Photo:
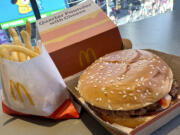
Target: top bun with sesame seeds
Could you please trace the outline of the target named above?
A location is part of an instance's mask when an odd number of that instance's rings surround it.
[[[100,58],[87,68],[80,77],[77,88],[82,98],[89,104],[98,108],[106,110],[121,111],[125,111],[136,110],[145,107],[155,103],[165,96],[170,92],[173,80],[173,75],[170,67],[166,63],[166,62],[159,57],[147,51],[143,50],[127,49],[129,50],[123,50],[114,52],[106,55]]]

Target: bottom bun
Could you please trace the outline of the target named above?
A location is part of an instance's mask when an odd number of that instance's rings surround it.
[[[101,118],[106,121],[107,121],[112,124],[115,123],[126,127],[133,128],[137,128],[135,127],[139,126],[144,123],[154,118],[156,116],[150,115],[152,116],[147,116],[131,117],[114,117],[116,116],[112,117],[114,116],[101,115]]]

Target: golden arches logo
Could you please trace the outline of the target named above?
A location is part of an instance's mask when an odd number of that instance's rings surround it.
[[[83,62],[82,57],[84,56],[88,64],[91,62],[90,59],[89,55],[90,56],[89,54],[91,54],[94,60],[98,59],[97,58],[95,52],[92,48],[88,48],[86,51],[82,50],[81,50],[79,54],[79,58],[80,66],[83,66]]]
[[[27,97],[30,103],[30,104],[34,106],[34,103],[30,95],[24,86],[20,83],[19,82],[15,83],[14,81],[10,80],[10,87],[11,93],[15,101],[17,99],[15,93],[14,92],[14,88],[16,90],[17,94],[19,97],[22,103],[23,101],[24,103],[24,100],[22,96],[22,94],[20,90],[23,90]]]

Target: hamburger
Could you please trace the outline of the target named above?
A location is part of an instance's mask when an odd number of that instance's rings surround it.
[[[156,113],[169,107],[173,100],[177,98],[179,87],[177,83],[173,78],[173,74],[171,68],[167,65],[165,61],[158,56],[147,51],[143,50],[128,49],[114,52],[106,55],[98,59],[83,72],[78,82],[77,90],[79,91],[80,95],[94,112],[104,120],[110,123],[114,123],[122,125],[127,127],[134,128],[149,120],[153,118]]]

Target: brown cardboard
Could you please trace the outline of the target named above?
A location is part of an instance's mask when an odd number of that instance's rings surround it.
[[[122,42],[120,34],[118,28],[106,15],[95,3],[90,0],[86,1],[81,4],[65,10],[49,17],[44,18],[37,21],[37,26],[42,41],[50,55],[60,72],[63,77],[66,77],[81,71],[91,64],[94,60],[105,54],[122,48]],[[73,64],[73,69],[72,67]]]
[[[145,123],[134,129],[130,128],[115,124],[111,124],[107,122],[104,121],[93,112],[88,106],[85,102],[80,96],[78,92],[75,88],[77,85],[79,77],[80,76],[82,72],[78,72],[80,73],[77,73],[72,76],[65,78],[65,82],[66,82],[68,88],[74,96],[78,99],[81,104],[97,121],[109,131],[113,134],[118,135],[126,134],[127,135],[131,134],[132,135],[134,134],[139,135],[149,134],[151,133],[162,126],[175,117],[180,114],[180,97],[167,109],[159,113],[151,120],[146,123]],[[174,74],[174,78],[178,81],[178,84],[180,84],[180,57],[178,56],[172,55],[157,51],[148,49],[148,51],[149,51],[159,56],[167,62],[168,64],[172,69]],[[132,42],[125,42],[124,45],[129,47],[131,43]]]

